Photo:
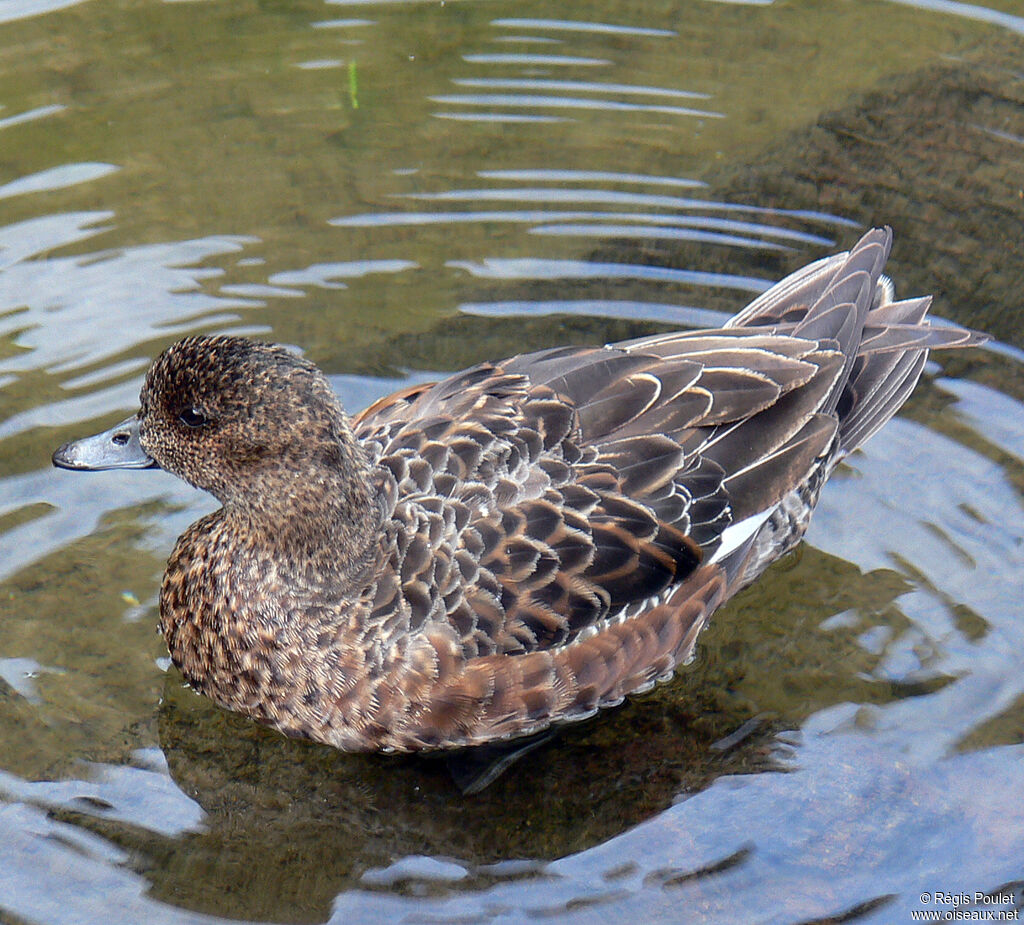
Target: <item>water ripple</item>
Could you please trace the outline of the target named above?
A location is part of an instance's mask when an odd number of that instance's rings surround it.
[[[564,40],[551,37],[541,36],[515,35],[501,36],[494,38],[495,43],[527,43],[553,45],[559,45],[564,44]]]
[[[464,303],[458,306],[460,313],[480,317],[540,317],[552,315],[566,315],[637,320],[647,320],[693,328],[720,327],[731,317],[729,313],[669,303],[625,300],[579,299],[575,300],[510,300]]]
[[[1024,146],[1024,137],[1012,133],[1007,131],[974,123],[969,123],[970,127],[976,129],[1000,140],[1012,143],[1012,144]]]
[[[677,209],[695,209],[713,211],[734,211],[802,218],[843,227],[859,227],[856,222],[836,215],[812,210],[793,210],[754,206],[746,204],[684,198],[680,197],[597,189],[567,190],[535,188],[507,189],[478,188],[428,193],[413,193],[397,194],[402,198],[424,201],[512,201],[564,203],[568,202],[647,206]]]
[[[725,118],[724,114],[719,112],[682,107],[653,104],[629,103],[619,101],[566,97],[546,96],[530,94],[448,94],[430,97],[431,101],[459,105],[554,108],[561,108],[626,112],[644,112],[671,115],[678,115],[702,118]]]
[[[551,55],[480,53],[479,53],[462,55],[462,59],[468,63],[537,66],[603,66],[612,65],[612,61],[605,59],[573,56]]]
[[[504,28],[530,28],[593,33],[600,33],[627,36],[670,37],[679,34],[672,30],[627,26],[592,22],[557,20],[507,18],[492,21],[491,25]]]
[[[268,281],[275,286],[303,286],[312,285],[327,289],[341,289],[347,286],[338,279],[358,278],[373,273],[394,273],[416,268],[417,264],[409,261],[401,260],[364,260],[354,261],[314,264],[302,270],[280,272],[272,275]]]
[[[612,224],[591,224],[569,223],[567,224],[543,225],[529,229],[529,233],[540,235],[672,240],[689,241],[776,251],[790,251],[794,249],[784,245],[752,238],[677,227]]]
[[[708,186],[702,181],[688,178],[664,177],[650,175],[574,169],[503,169],[499,170],[477,170],[477,176],[488,179],[523,181],[582,182],[609,182],[698,188]]]
[[[170,778],[162,753],[151,749],[146,756],[148,764],[158,763],[154,769],[117,765],[83,763],[86,779],[59,781],[25,781],[5,771],[0,771],[0,798],[48,809],[83,812],[109,819],[117,819],[168,836],[195,830],[201,826],[204,815],[199,805],[180,791]]]
[[[112,219],[114,213],[107,211],[92,211],[37,217],[0,228],[0,272],[22,261],[54,249],[79,242],[102,232],[106,229],[98,223]],[[4,278],[0,275],[0,282],[4,282],[4,287],[0,289],[0,313],[16,308],[22,303],[16,300],[7,302],[4,297],[7,290]]]
[[[293,66],[302,70],[319,70],[334,69],[342,67],[344,63],[341,59],[316,59],[297,63]]]
[[[371,26],[377,23],[373,20],[349,18],[351,19],[338,19],[317,21],[311,24],[312,28],[319,29],[347,28]]]
[[[508,114],[500,113],[485,113],[445,112],[432,112],[433,117],[457,121],[504,123],[555,123],[573,121],[565,117],[545,115]]]
[[[117,166],[105,163],[77,163],[62,165],[19,178],[0,186],[0,199],[31,193],[56,190],[91,181],[108,175],[119,170]]]
[[[711,99],[711,93],[699,93],[693,90],[677,90],[670,87],[647,87],[640,84],[619,84],[585,80],[555,80],[537,77],[455,77],[451,82],[460,87],[477,87],[481,89],[510,90],[552,90],[567,91],[571,93],[615,93],[625,96],[662,96],[680,99]]]
[[[0,5],[0,23],[4,23],[32,17],[46,13],[60,10],[79,4],[85,0],[7,0]]]
[[[59,104],[55,104],[35,108],[12,116],[0,118],[0,129],[3,129],[65,111],[67,107]]]
[[[966,3],[955,0],[889,0],[899,4],[937,12],[955,15],[965,18],[1001,26],[1011,31],[1024,34],[1024,17],[1019,16],[999,11],[986,6]]]
[[[150,339],[193,329],[199,323],[211,323],[213,314],[252,305],[244,299],[216,297],[200,291],[203,280],[220,274],[221,270],[194,265],[216,255],[237,252],[257,239],[235,236],[212,236],[194,240],[146,245],[72,256],[53,256],[46,253],[104,230],[88,226],[109,217],[109,213],[74,213],[33,219],[0,229],[0,335],[14,336],[21,351],[0,360],[0,372],[44,369],[53,374],[83,368],[114,356]]]
[[[802,243],[823,246],[833,246],[834,240],[823,236],[761,223],[683,214],[664,215],[653,213],[536,210],[496,211],[437,212],[413,212],[369,213],[330,219],[329,224],[336,227],[392,227],[489,222],[539,224],[555,222],[583,222],[588,221],[635,222],[650,226],[679,226],[689,228],[700,228],[726,232],[752,233]],[[577,225],[581,230],[596,226]],[[584,230],[577,233],[588,235],[588,231]]]
[[[499,89],[549,90],[588,93],[608,93],[622,95],[643,95],[661,97],[695,99],[711,99],[711,94],[678,89],[629,84],[540,78],[498,78],[477,77],[473,78],[453,78],[451,82],[458,86]]]
[[[555,280],[632,279],[656,282],[680,283],[693,285],[734,289],[760,294],[771,286],[771,282],[747,276],[661,267],[643,264],[598,262],[539,258],[486,258],[481,261],[447,261],[446,266],[464,270],[477,278],[504,280]]]

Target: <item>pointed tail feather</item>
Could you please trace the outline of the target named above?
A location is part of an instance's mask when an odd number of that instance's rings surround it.
[[[839,453],[845,455],[862,444],[896,413],[914,389],[930,350],[976,346],[985,342],[988,336],[952,325],[933,325],[927,315],[932,297],[893,301],[893,283],[881,273],[893,242],[890,228],[870,230],[848,253],[821,260],[794,273],[755,300],[726,325],[730,328],[769,328],[774,332],[836,345],[845,357],[843,372],[820,410],[835,413],[839,419]]]

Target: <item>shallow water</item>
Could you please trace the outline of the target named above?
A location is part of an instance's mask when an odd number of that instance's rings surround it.
[[[426,921],[905,922],[927,892],[996,894],[986,908],[1019,911],[1024,883],[1024,604],[1024,257],[1024,8],[1015,0],[978,5],[940,2],[630,3],[393,2],[195,3],[5,0],[0,18],[0,923]],[[457,794],[442,761],[349,756],[277,736],[218,710],[185,689],[154,632],[159,575],[176,534],[214,503],[161,472],[73,474],[49,468],[52,448],[131,413],[148,360],[184,332],[239,331],[296,345],[327,370],[351,411],[404,384],[542,345],[610,341],[677,326],[717,324],[788,270],[853,242],[866,225],[886,222],[897,232],[891,270],[901,294],[936,293],[935,313],[993,332],[990,348],[934,358],[907,409],[832,479],[804,545],[716,616],[692,665],[670,684],[555,738],[474,798]]]

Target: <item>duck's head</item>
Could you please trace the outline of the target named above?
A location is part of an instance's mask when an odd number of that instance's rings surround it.
[[[63,445],[52,457],[56,466],[81,470],[159,466],[217,497],[225,504],[263,507],[270,496],[281,499],[314,488],[318,481],[344,473],[354,477],[364,464],[340,404],[324,375],[311,363],[281,347],[233,336],[190,337],[171,346],[151,365],[141,392],[139,413],[106,432]]]

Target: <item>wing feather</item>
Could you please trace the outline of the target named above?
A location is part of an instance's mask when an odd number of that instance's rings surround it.
[[[405,539],[400,583],[385,596],[392,602],[405,594],[412,617],[429,627],[432,619],[448,620],[474,673],[494,658],[521,658],[522,675],[495,666],[492,675],[471,674],[438,713],[455,724],[480,690],[493,690],[487,709],[492,730],[521,729],[552,711],[575,710],[581,715],[672,669],[715,604],[740,577],[757,530],[776,506],[814,482],[813,496],[834,462],[884,424],[915,386],[929,348],[978,344],[980,337],[960,329],[930,326],[927,298],[892,302],[892,286],[881,274],[892,240],[888,230],[874,230],[850,251],[806,266],[755,300],[722,330],[673,332],[600,347],[549,349],[479,366],[432,385],[417,385],[373,404],[355,419],[356,432],[395,485],[391,494],[409,506],[408,523],[429,502],[455,538],[450,551]],[[730,526],[753,523],[752,534],[716,563],[712,557]],[[440,561],[459,579],[434,592],[429,577],[440,575]]]

